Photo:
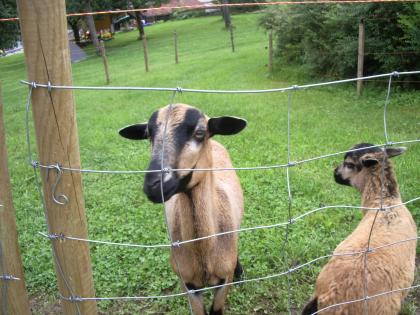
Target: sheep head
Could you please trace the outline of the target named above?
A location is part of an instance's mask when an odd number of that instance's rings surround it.
[[[140,140],[149,139],[151,143],[151,158],[148,169],[152,171],[164,169],[166,172],[151,172],[146,174],[144,182],[144,192],[152,202],[161,203],[166,201],[179,192],[186,192],[196,185],[204,175],[204,172],[182,171],[172,171],[172,169],[191,169],[206,166],[205,160],[209,158],[206,149],[210,138],[214,135],[232,135],[240,132],[246,125],[246,121],[239,118],[227,116],[214,118],[210,118],[194,107],[183,104],[177,104],[164,107],[154,112],[147,123],[131,125],[121,129],[119,133],[122,137],[134,140]]]
[[[343,163],[335,169],[334,174],[335,181],[339,184],[356,187],[360,191],[362,191],[368,175],[381,170],[382,168],[382,162],[387,169],[389,167],[389,163],[388,159],[401,154],[406,151],[406,148],[387,148],[384,150],[368,143],[361,143],[352,147],[350,151],[345,154]],[[351,151],[356,149],[358,151]]]

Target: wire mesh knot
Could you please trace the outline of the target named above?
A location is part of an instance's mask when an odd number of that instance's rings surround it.
[[[0,278],[2,280],[8,281],[15,280],[20,280],[20,279],[11,275],[1,275]]]
[[[48,81],[47,84],[47,88],[49,93],[51,93],[52,87],[52,85],[50,81]]]
[[[301,88],[300,87],[299,85],[293,85],[292,88],[293,90],[297,90]]]
[[[30,164],[32,167],[37,168],[41,165],[40,164],[38,161],[31,161]]]
[[[51,240],[54,240],[59,239],[63,241],[65,240],[65,235],[62,233],[58,233],[60,234],[48,234],[48,238]]]
[[[81,297],[77,296],[70,296],[68,299],[68,301],[73,302],[73,303],[76,302],[81,302],[83,301]]]
[[[297,162],[291,161],[289,162],[288,162],[287,166],[290,167],[296,166],[297,164]]]
[[[176,87],[175,91],[178,93],[182,94],[183,90],[182,87]]]
[[[393,71],[395,72],[392,72],[392,76],[397,77],[401,76],[399,75],[401,74],[397,71]]]
[[[162,168],[162,170],[161,170],[163,174],[167,174],[171,172],[171,168],[165,167],[167,168]]]
[[[197,293],[196,292],[196,290],[194,289],[189,289],[187,292],[189,295]]]
[[[36,90],[37,86],[36,82],[31,82],[31,84],[30,84],[32,88],[35,88]]]
[[[172,243],[172,246],[175,247],[180,247],[180,242],[178,241],[176,241]]]

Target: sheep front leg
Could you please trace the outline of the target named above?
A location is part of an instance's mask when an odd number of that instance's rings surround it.
[[[224,306],[227,295],[229,290],[229,286],[224,286],[219,288],[215,289],[213,303],[210,310],[210,315],[223,315],[224,313]],[[233,277],[228,277],[230,278],[222,279],[219,283],[219,285],[223,285],[227,283],[232,282],[231,281]]]
[[[207,313],[204,305],[204,301],[203,297],[202,292],[197,292],[189,294],[188,293],[188,298],[190,302],[192,310],[194,315],[207,315]],[[187,290],[197,290],[198,288],[194,285],[190,283],[186,283]]]

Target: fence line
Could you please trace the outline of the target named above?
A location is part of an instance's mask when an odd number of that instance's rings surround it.
[[[300,160],[284,164],[278,164],[267,166],[240,167],[224,168],[177,168],[173,169],[165,168],[161,170],[104,170],[86,169],[82,169],[67,167],[57,164],[44,165],[37,161],[30,160],[30,164],[35,168],[50,169],[55,169],[59,171],[63,171],[87,173],[110,174],[126,174],[124,175],[136,174],[157,173],[161,172],[165,173],[179,171],[207,172],[222,171],[242,171],[265,170],[269,170],[297,166],[305,163],[343,154],[347,152],[355,152],[367,149],[375,148],[379,148],[392,145],[406,144],[419,143],[420,139],[411,139],[413,140],[394,141],[382,144],[374,145],[364,148],[347,150],[319,156],[302,160]]]
[[[34,82],[20,81],[30,86],[26,108],[26,131],[29,162],[37,174],[36,169],[56,170],[57,174],[56,181],[51,192],[57,203],[64,204],[58,200],[60,196],[65,200],[65,195],[56,196],[56,187],[63,171],[90,173],[122,174],[145,173],[152,172],[144,170],[134,171],[102,171],[79,169],[65,167],[58,164],[46,165],[33,161],[30,143],[29,120],[29,109],[32,90],[38,88],[47,88],[49,93],[54,89],[105,90],[127,90],[173,92],[165,125],[165,131],[176,94],[184,92],[201,93],[229,93],[233,94],[254,93],[289,92],[288,98],[287,163],[271,166],[250,167],[217,169],[169,169],[164,167],[163,163],[164,149],[162,150],[161,169],[153,172],[160,172],[162,177],[168,172],[186,170],[192,171],[257,170],[276,168],[286,168],[286,174],[288,198],[288,221],[270,225],[253,227],[224,232],[184,241],[172,241],[167,219],[165,214],[166,228],[170,244],[143,245],[89,240],[61,234],[51,234],[39,233],[50,240],[68,240],[119,246],[150,248],[173,247],[214,237],[245,231],[251,231],[282,226],[286,226],[286,235],[282,250],[285,263],[289,266],[285,248],[288,244],[289,226],[297,221],[311,214],[325,209],[336,208],[350,208],[376,211],[376,217],[380,212],[417,201],[420,197],[414,198],[406,202],[394,205],[384,206],[383,201],[384,168],[382,162],[381,193],[381,200],[380,207],[376,208],[358,207],[345,205],[339,206],[326,206],[315,209],[293,218],[292,213],[293,198],[290,179],[289,168],[311,161],[329,157],[348,152],[362,150],[377,147],[386,147],[397,144],[406,143],[419,143],[420,139],[405,140],[396,142],[390,141],[387,128],[387,110],[390,99],[390,94],[392,83],[392,78],[402,75],[415,74],[420,74],[420,71],[397,72],[395,71],[390,73],[350,79],[303,85],[295,85],[287,88],[260,90],[211,90],[175,88],[143,87],[97,87],[53,85],[50,81],[46,84],[41,84]],[[302,89],[366,80],[367,79],[389,77],[387,94],[385,102],[383,119],[385,144],[333,153],[298,161],[291,161],[291,117],[292,93]],[[295,267],[288,267],[286,271],[271,275],[226,283],[194,290],[187,290],[184,281],[180,276],[180,280],[184,283],[185,292],[173,294],[130,297],[78,297],[68,285],[68,290],[71,295],[67,297],[60,295],[61,299],[76,303],[80,314],[79,303],[94,300],[98,301],[109,300],[139,300],[178,297],[232,285],[271,279],[283,276],[288,276],[288,308],[290,314],[291,306],[291,285],[290,276],[295,272],[318,261],[336,256],[343,256],[364,255],[364,270],[366,276],[368,254],[383,248],[400,244],[411,241],[417,241],[418,237],[397,241],[371,248],[370,241],[375,219],[370,230],[367,248],[359,251],[340,253],[333,253],[319,257]],[[419,287],[419,285],[382,292],[371,296],[367,296],[367,277],[365,280],[364,299],[356,299],[332,305],[313,314],[316,314],[330,308],[352,303],[367,301],[377,297]],[[166,208],[162,180],[161,185],[162,199]],[[65,274],[60,270],[60,276],[65,280]],[[54,259],[57,259],[53,248]]]
[[[339,253],[333,252],[330,254],[320,256],[300,265],[294,267],[282,272],[266,276],[235,281],[221,285],[217,285],[206,287],[200,289],[188,290],[187,292],[175,293],[177,294],[143,296],[121,297],[76,297],[78,298],[70,297],[62,297],[67,300],[74,299],[78,299],[74,301],[80,302],[92,300],[100,301],[109,300],[125,300],[123,299],[132,300],[139,300],[163,298],[169,298],[183,296],[200,292],[203,292],[222,287],[235,285],[258,281],[271,279],[287,275],[302,269],[307,266],[311,265],[320,260],[321,260],[333,257],[350,256],[354,256],[373,252],[379,249],[382,249],[388,247],[393,246],[412,241],[417,241],[420,237],[411,238],[371,248],[368,250],[349,252],[345,252]]]
[[[107,86],[77,86],[55,85],[50,82],[46,84],[34,82],[29,82],[25,80],[19,81],[23,84],[29,85],[35,88],[46,88],[50,91],[54,89],[89,90],[111,90],[152,91],[160,91],[177,92],[181,93],[185,92],[198,93],[225,94],[256,94],[260,93],[283,92],[292,90],[305,89],[309,88],[353,82],[364,80],[387,77],[405,75],[420,74],[420,70],[415,71],[405,71],[401,72],[395,71],[391,73],[367,76],[356,78],[346,79],[312,84],[296,85],[284,88],[257,90],[221,90],[199,89],[193,89],[178,87],[173,88],[157,87],[129,87]]]
[[[279,227],[283,227],[294,224],[310,214],[328,209],[353,209],[371,211],[384,211],[388,210],[418,201],[420,197],[417,197],[402,203],[390,206],[384,206],[381,208],[374,208],[358,206],[338,205],[325,206],[311,210],[294,218],[291,218],[287,221],[269,225],[263,225],[238,229],[212,234],[205,236],[183,241],[176,241],[169,244],[140,244],[126,243],[107,241],[86,239],[60,234],[47,234],[43,232],[37,232],[41,235],[52,240],[70,240],[98,244],[128,247],[146,248],[153,249],[160,248],[177,247],[182,245],[204,240],[216,237],[238,233],[266,229],[270,229]]]

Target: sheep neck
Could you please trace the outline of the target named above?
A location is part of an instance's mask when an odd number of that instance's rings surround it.
[[[382,203],[382,205],[387,205],[399,203],[401,202],[401,199],[398,184],[396,180],[394,172],[391,165],[387,161],[385,165],[383,172],[381,166],[379,165],[371,170],[364,185],[361,190],[362,194],[362,206],[367,207],[380,207]]]
[[[217,208],[216,188],[214,186],[214,176],[213,172],[206,172],[200,180],[195,186],[185,193],[189,200],[188,205],[185,210],[185,214],[186,214],[190,223],[186,226],[183,227],[187,229],[187,238],[195,238],[202,237],[216,233],[215,223],[217,220],[215,212]],[[205,165],[203,165],[203,160],[198,163],[197,167],[202,168],[213,168],[212,160],[210,154],[206,154],[206,161],[204,161]],[[212,242],[214,238],[210,238],[205,242]]]

